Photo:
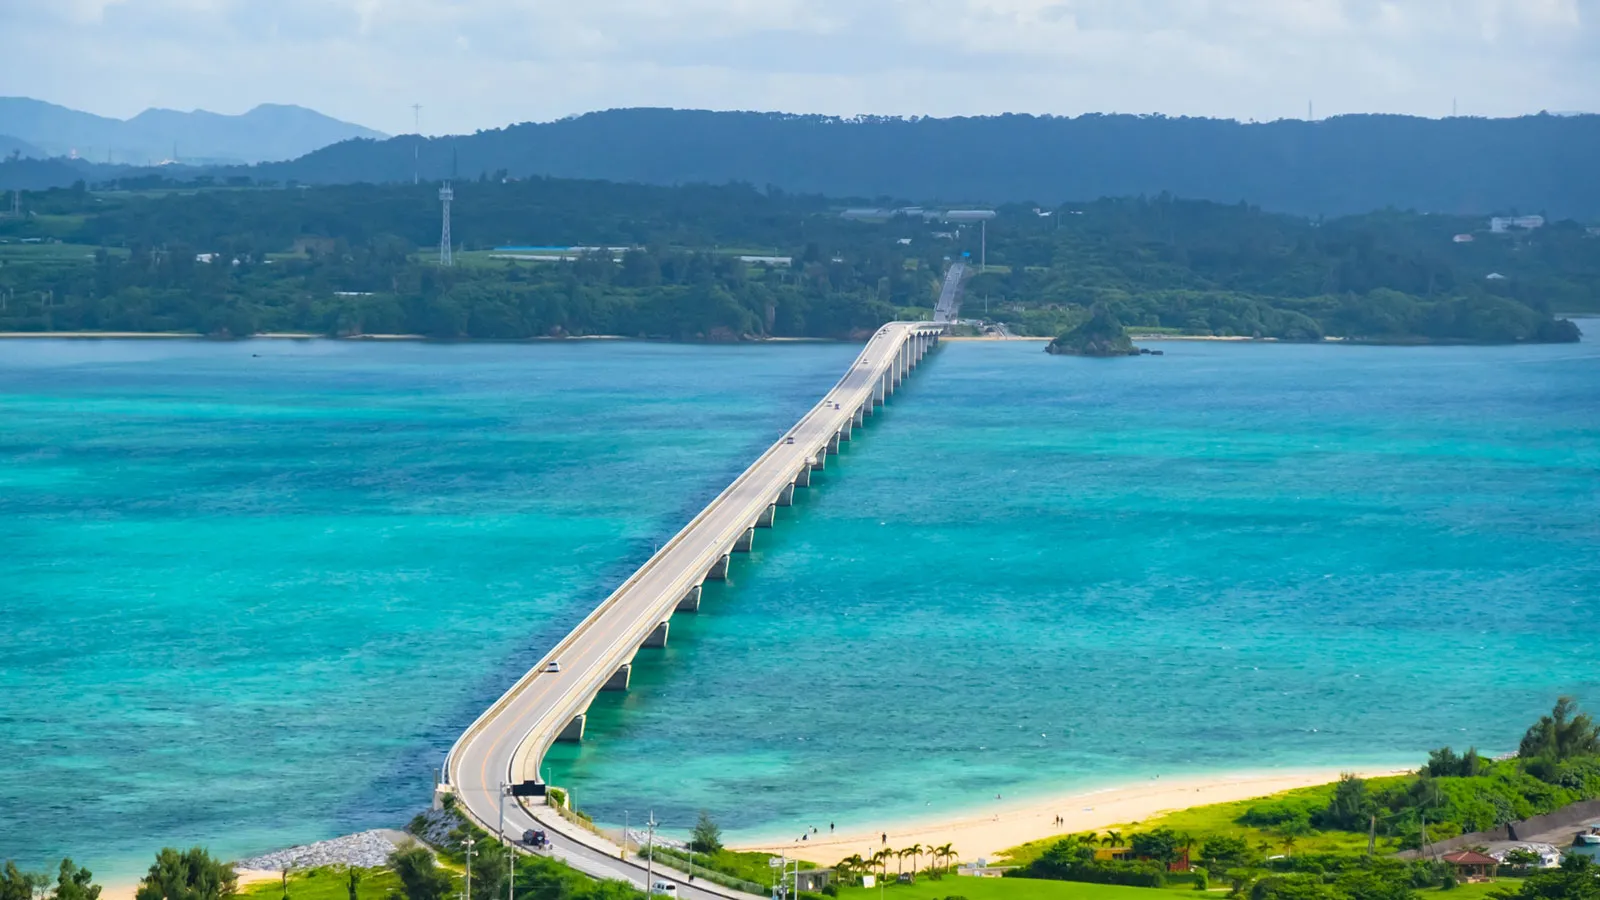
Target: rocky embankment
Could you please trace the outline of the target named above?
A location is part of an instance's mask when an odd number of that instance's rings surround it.
[[[341,865],[366,868],[386,865],[390,854],[400,845],[413,839],[402,831],[378,829],[286,849],[239,861],[235,866],[240,869],[278,871],[286,869],[300,869],[331,865]]]

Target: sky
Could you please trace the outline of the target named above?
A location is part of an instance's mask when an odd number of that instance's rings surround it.
[[[391,133],[415,132],[419,116],[423,133],[461,133],[615,107],[658,106],[838,114],[927,115],[1122,112],[1266,120],[1360,112],[1450,115],[1505,116],[1544,111],[1600,111],[1600,0],[0,0],[0,95],[28,96],[123,119],[152,106],[239,114],[262,102],[298,104]]]

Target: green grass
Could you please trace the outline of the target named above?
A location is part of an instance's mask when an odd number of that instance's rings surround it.
[[[11,238],[9,243],[0,243],[0,259],[8,262],[22,262],[56,264],[92,262],[98,248],[91,245],[59,243],[20,244],[18,238]],[[107,252],[113,255],[126,256],[128,251],[118,248],[108,248]]]
[[[1268,844],[1268,854],[1284,853],[1283,839],[1276,830],[1246,826],[1237,821],[1250,807],[1269,799],[1298,798],[1323,807],[1331,797],[1336,785],[1328,784],[1284,792],[1266,797],[1176,810],[1144,820],[1101,830],[1101,834],[1114,830],[1126,835],[1164,826],[1202,841],[1206,835],[1230,835],[1243,837],[1253,846]],[[1296,837],[1291,853],[1326,852],[1365,853],[1367,845],[1367,835],[1349,832],[1315,832]],[[1066,834],[1030,842],[1010,849],[1003,854],[1005,864],[1024,865],[1033,861]],[[1411,776],[1393,776],[1368,780],[1369,788],[1375,792]],[[1381,854],[1397,852],[1400,848],[1398,839],[1379,836],[1376,849]]]
[[[842,888],[839,892],[839,900],[881,900],[903,900],[940,900],[954,895],[970,900],[1138,900],[1176,900],[1175,894],[1217,898],[1225,895],[1222,884],[1214,883],[1211,892],[1196,892],[1187,884],[1158,889],[1019,878],[985,878],[948,876],[938,882],[924,878],[914,885],[889,884],[883,888]],[[1448,892],[1435,888],[1422,889],[1418,893],[1430,897],[1437,895],[1443,900],[1488,900],[1498,891],[1515,892],[1521,885],[1520,879],[1507,878],[1484,884],[1462,884]]]
[[[840,888],[839,900],[881,900],[898,900],[940,900],[953,896],[964,897],[968,900],[1091,900],[1170,900],[1181,890],[1146,888],[1059,881],[1016,878],[985,878],[951,875],[940,880],[922,879],[911,885],[891,884],[881,888]],[[1195,892],[1190,885],[1182,885],[1181,892],[1198,896],[1221,896],[1217,894]]]
[[[288,883],[290,900],[349,900],[345,869],[330,866],[290,873]],[[358,900],[383,900],[402,888],[398,877],[388,869],[361,869],[362,878],[358,888]],[[252,900],[277,900],[283,896],[283,885],[275,880],[251,884],[240,889],[238,896]]]
[[[714,854],[694,854],[694,864],[698,867],[709,869],[744,881],[760,885],[770,885],[775,870],[768,865],[771,854],[764,852],[741,852],[724,849]],[[657,847],[658,858],[680,869],[687,864],[687,854],[672,850],[663,851]],[[800,869],[813,869],[817,867],[814,863],[800,861]]]

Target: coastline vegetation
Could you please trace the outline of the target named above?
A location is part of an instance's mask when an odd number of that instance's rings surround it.
[[[1551,312],[1600,311],[1600,242],[1577,222],[1557,222],[1521,234],[1488,234],[1483,219],[1387,212],[1324,221],[1272,214],[1247,206],[1157,198],[1108,199],[1036,211],[1030,206],[1004,206],[986,230],[902,215],[875,221],[846,220],[833,200],[741,185],[664,187],[539,179],[504,182],[486,179],[456,186],[454,233],[463,238],[461,265],[437,265],[437,191],[428,185],[350,185],[299,189],[193,185],[136,194],[67,189],[22,194],[23,216],[0,221],[0,331],[179,332],[229,337],[286,332],[333,336],[401,334],[443,339],[501,339],[603,335],[691,340],[737,340],[773,337],[860,338],[887,320],[925,315],[949,259],[986,255],[990,267],[969,279],[965,307],[1024,335],[1056,336],[1082,325],[1100,307],[1132,329],[1312,342],[1327,337],[1379,343],[1577,341],[1577,328]],[[554,254],[516,253],[515,246],[574,248]]]
[[[1290,791],[1267,798],[1191,808],[1108,831],[1034,841],[1008,851],[1006,861],[1020,877],[1163,887],[1175,872],[1198,869],[1215,881],[1228,883],[1234,896],[1355,900],[1410,897],[1419,888],[1457,889],[1451,867],[1428,858],[1407,861],[1392,854],[1551,812],[1581,800],[1600,798],[1600,726],[1569,697],[1560,697],[1551,711],[1527,728],[1515,756],[1498,760],[1485,759],[1472,748],[1463,753],[1440,747],[1411,775],[1372,779],[1346,775],[1334,784]],[[1547,884],[1590,883],[1569,870],[1589,865],[1585,859],[1557,872],[1533,872],[1526,883],[1502,884],[1502,889],[1532,891],[1518,896],[1558,898],[1580,894],[1540,893]]]

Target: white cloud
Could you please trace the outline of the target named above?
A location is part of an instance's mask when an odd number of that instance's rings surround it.
[[[842,113],[947,114],[1114,111],[1269,118],[1302,115],[1309,99],[1321,114],[1363,111],[1445,114],[1458,96],[1464,113],[1502,115],[1549,109],[1600,109],[1600,0],[272,0],[54,0],[42,4],[3,1],[0,22],[13,52],[0,57],[0,93],[25,94],[107,114],[130,115],[149,105],[237,112],[261,102],[295,102],[390,131],[411,130],[411,103],[423,103],[425,131],[470,130],[615,106],[659,105]]]

